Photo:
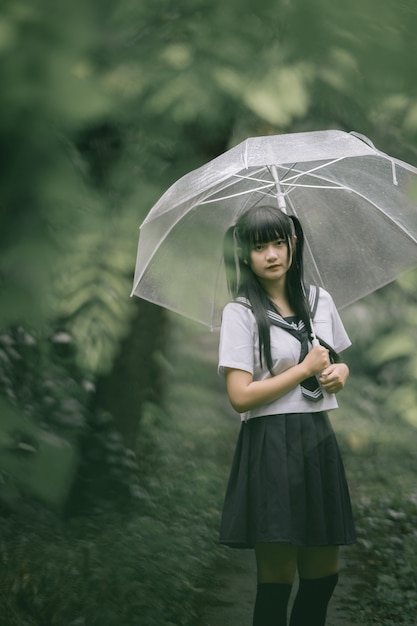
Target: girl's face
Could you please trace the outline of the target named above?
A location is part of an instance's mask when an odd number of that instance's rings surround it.
[[[253,272],[264,286],[275,281],[285,281],[286,274],[291,264],[292,258],[292,247],[288,244],[287,240],[280,237],[265,243],[254,243],[251,248],[250,255],[250,266]]]

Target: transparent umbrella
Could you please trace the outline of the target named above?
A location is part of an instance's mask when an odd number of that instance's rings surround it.
[[[223,239],[226,231],[243,211],[260,203],[273,204],[300,219],[305,233],[305,281],[323,287],[331,293],[339,310],[392,281],[402,272],[417,264],[417,168],[377,150],[367,138],[358,134],[331,130],[250,138],[181,178],[168,189],[151,210],[141,226],[132,294],[214,328],[220,323],[221,310],[229,298],[223,261]]]

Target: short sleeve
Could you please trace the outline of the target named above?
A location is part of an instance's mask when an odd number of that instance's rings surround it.
[[[317,309],[313,323],[316,334],[334,348],[338,354],[350,346],[351,342],[332,298],[328,292],[320,287],[320,295]]]
[[[345,329],[340,316],[332,299],[331,301],[331,307],[332,327],[334,342],[334,348],[338,354],[339,353],[348,348],[351,344],[350,339]]]
[[[252,311],[239,303],[230,303],[225,306],[223,311],[220,335],[219,352],[219,364],[218,369],[219,373],[224,373],[224,368],[240,369],[248,372],[254,375],[254,345],[256,338],[256,323]]]

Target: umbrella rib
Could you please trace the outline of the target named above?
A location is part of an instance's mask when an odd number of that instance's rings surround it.
[[[305,172],[301,172],[295,176],[287,179],[281,179],[279,183],[283,186],[293,187],[294,188],[299,187],[320,188],[345,190],[346,188],[343,186],[338,186],[334,185],[332,186],[310,185],[294,183],[289,183],[293,178],[295,179],[299,178],[304,175],[310,174],[320,168],[316,168]],[[265,179],[256,178],[252,176],[247,176],[239,174],[234,174],[235,177],[242,180],[246,180],[253,181],[261,183],[266,183]],[[333,161],[327,165],[329,165],[337,161]]]
[[[221,198],[211,199],[200,202],[195,203],[187,209],[187,214],[196,207],[195,206],[212,203],[231,198],[247,193],[251,193],[254,191],[260,191],[265,188],[272,188],[274,184],[271,180],[271,182],[257,189],[251,189],[241,193],[237,194],[232,194],[229,196],[225,196]],[[163,238],[159,241],[157,246],[152,252],[152,254],[148,260],[147,267],[155,256],[157,252],[165,240],[168,236],[170,231],[168,231]],[[142,271],[142,272],[134,283],[134,285],[130,295],[133,296],[135,291],[139,284],[146,270],[145,266]],[[173,228],[182,218],[183,220],[184,215],[180,215],[172,226]],[[141,227],[141,228],[147,225],[146,219]],[[261,171],[264,169],[263,167],[256,170]]]
[[[348,157],[339,157],[339,158],[329,161],[304,172],[300,172],[296,175],[285,179],[286,182],[296,179],[302,176],[311,174],[319,170],[334,164],[342,160],[344,160]],[[294,164],[290,171],[294,171],[295,169],[295,165],[297,164]],[[285,181],[281,181],[282,183]]]
[[[318,170],[333,164],[344,159],[345,157],[336,159],[305,172],[300,172],[293,176],[286,179],[281,179],[280,184],[284,187],[290,187],[290,189],[283,194],[286,195],[291,192],[292,189],[297,188],[328,189],[334,189],[343,191],[347,189],[345,186],[336,184],[332,185],[317,185],[299,184],[295,182],[289,182],[300,178],[303,176],[312,174]],[[240,180],[247,180],[262,183],[266,183],[265,179],[261,179],[253,176],[238,174],[234,174],[235,177]],[[252,189],[251,191],[256,191],[261,190],[266,187],[264,186],[257,189]],[[221,199],[236,197],[232,195]],[[293,166],[289,171],[293,171],[295,166]],[[241,192],[241,194],[249,192],[249,190],[245,192]],[[207,201],[203,203],[208,203],[213,201]]]
[[[218,197],[202,201],[200,205],[208,204],[230,199],[241,196],[247,194],[261,191],[264,189],[270,189],[274,187],[274,183],[272,182],[263,185],[257,188],[253,188],[240,192],[232,194],[226,196]],[[288,195],[292,189],[299,188],[328,189],[341,190],[339,191],[349,190],[347,187],[330,185],[327,186],[323,185],[313,185],[288,183],[283,181],[280,183],[284,186],[292,187],[283,195]],[[266,182],[261,180],[250,177],[234,175],[242,179],[262,182]]]
[[[164,236],[158,241],[158,245],[153,250],[151,255],[148,260],[146,267],[143,268],[142,272],[134,283],[134,285],[130,295],[133,296],[135,291],[139,284],[147,268],[154,257],[168,236],[173,227],[183,219],[184,215],[180,215],[177,219],[171,226],[170,230],[166,232]],[[245,194],[260,190],[267,187],[271,188],[273,186],[273,182],[260,188],[248,190],[239,194],[232,194],[232,195],[205,201],[195,204],[188,209],[187,213],[193,210],[194,206],[199,206],[205,204],[211,203]],[[146,226],[145,222],[142,226]]]
[[[285,182],[280,183],[284,186],[292,187],[291,188],[288,192],[287,190],[287,196],[291,191],[292,189],[301,188],[324,189],[331,189],[335,190],[346,191],[350,189],[344,186],[326,185],[313,185],[293,183],[289,184]]]
[[[233,174],[233,176],[239,179],[251,180],[252,181],[263,183],[267,182],[266,179],[257,178],[253,176],[238,174]],[[261,168],[263,169],[258,171],[265,171],[265,168]]]
[[[200,205],[203,205],[217,202],[230,199],[251,193],[260,191],[263,189],[271,188],[275,185],[272,182],[256,188],[250,189],[240,192],[221,197],[217,197],[212,199],[205,200],[200,203]]]
[[[320,271],[318,267],[314,256],[311,249],[309,242],[306,237],[305,239],[304,237],[304,244],[308,249],[311,258],[313,263],[314,269],[315,269],[320,281],[321,286],[324,287],[324,282],[321,275]],[[290,205],[293,215],[298,218],[298,216],[291,198],[289,195],[287,199],[289,205]]]
[[[223,265],[223,256],[219,261],[214,283],[215,285],[215,292],[213,293],[217,294],[217,291],[219,286],[221,274],[221,269]],[[210,326],[211,331],[213,331],[214,327],[213,325],[215,312],[215,297],[213,297],[211,305]]]

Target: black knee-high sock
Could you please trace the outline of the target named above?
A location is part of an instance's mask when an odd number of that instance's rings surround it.
[[[338,573],[329,576],[317,579],[308,579],[300,578],[298,590],[291,613],[290,626],[324,626],[325,624],[328,604],[338,581]]]
[[[267,583],[260,583],[257,587],[257,592],[253,620],[253,626],[286,626],[287,622],[287,608],[292,586],[291,584]]]

